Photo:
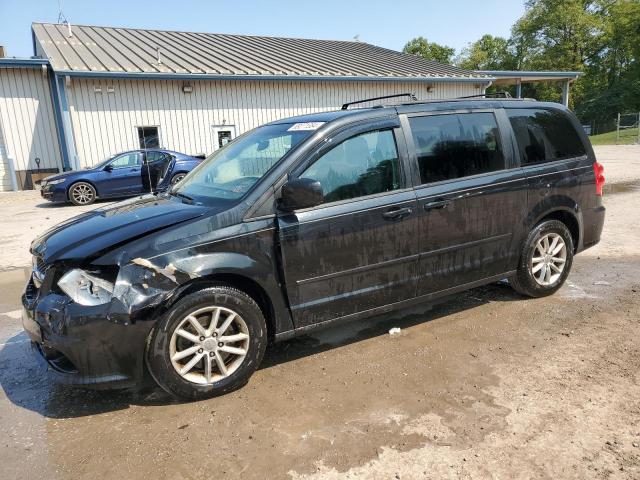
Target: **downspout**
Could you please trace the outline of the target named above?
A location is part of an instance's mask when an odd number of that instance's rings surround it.
[[[61,110],[64,135],[68,156],[68,162],[72,169],[80,170],[79,160],[75,148],[75,143],[73,133],[73,128],[67,99],[65,81],[62,76],[55,75],[56,81],[59,91],[59,98]]]
[[[72,169],[70,162],[70,152],[68,148],[66,131],[63,116],[58,86],[57,77],[53,71],[49,69],[49,77],[51,97],[54,113],[54,117],[60,150],[62,157],[63,167],[63,171],[68,171]]]

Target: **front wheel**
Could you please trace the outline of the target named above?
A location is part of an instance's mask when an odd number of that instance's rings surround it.
[[[78,182],[69,187],[68,197],[71,202],[75,205],[80,206],[89,205],[94,203],[96,199],[96,191],[94,187],[89,183],[85,182]]]
[[[244,385],[258,367],[264,355],[267,341],[266,323],[260,308],[253,299],[243,292],[231,287],[220,285],[195,292],[181,300],[161,319],[150,337],[146,356],[149,369],[156,382],[167,392],[177,397],[190,400],[198,400],[224,394]]]
[[[574,248],[572,237],[565,224],[556,220],[548,220],[537,225],[528,236],[521,253],[519,265],[516,274],[509,281],[513,288],[520,293],[532,297],[541,297],[553,294],[563,285],[570,271],[572,265]]]

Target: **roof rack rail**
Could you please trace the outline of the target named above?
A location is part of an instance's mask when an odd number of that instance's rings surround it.
[[[412,101],[417,101],[417,98],[414,93],[403,93],[401,94],[397,94],[377,97],[369,98],[350,102],[342,104],[341,110],[346,110],[352,105],[369,102],[379,100],[409,96]]]
[[[460,99],[483,98],[504,98],[509,99],[513,98],[509,92],[507,91],[500,91],[502,92],[489,93],[458,97],[456,97]]]

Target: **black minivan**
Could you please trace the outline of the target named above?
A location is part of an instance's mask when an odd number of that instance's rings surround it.
[[[367,108],[352,108],[285,119],[256,128],[217,151],[168,192],[130,200],[85,213],[47,231],[32,243],[33,272],[23,297],[23,324],[37,352],[61,380],[80,385],[123,387],[139,383],[148,371],[158,384],[173,395],[193,400],[221,394],[245,384],[260,364],[268,342],[282,340],[334,322],[359,319],[425,302],[505,278],[523,295],[538,297],[555,293],[567,278],[575,254],[599,242],[604,220],[602,168],[576,118],[562,105],[525,100],[477,98],[409,103]]]

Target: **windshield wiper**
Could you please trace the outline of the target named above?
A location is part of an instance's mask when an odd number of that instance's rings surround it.
[[[191,197],[182,193],[178,192],[170,192],[171,195],[174,195],[185,200],[186,200],[192,204],[195,204],[195,200]]]

